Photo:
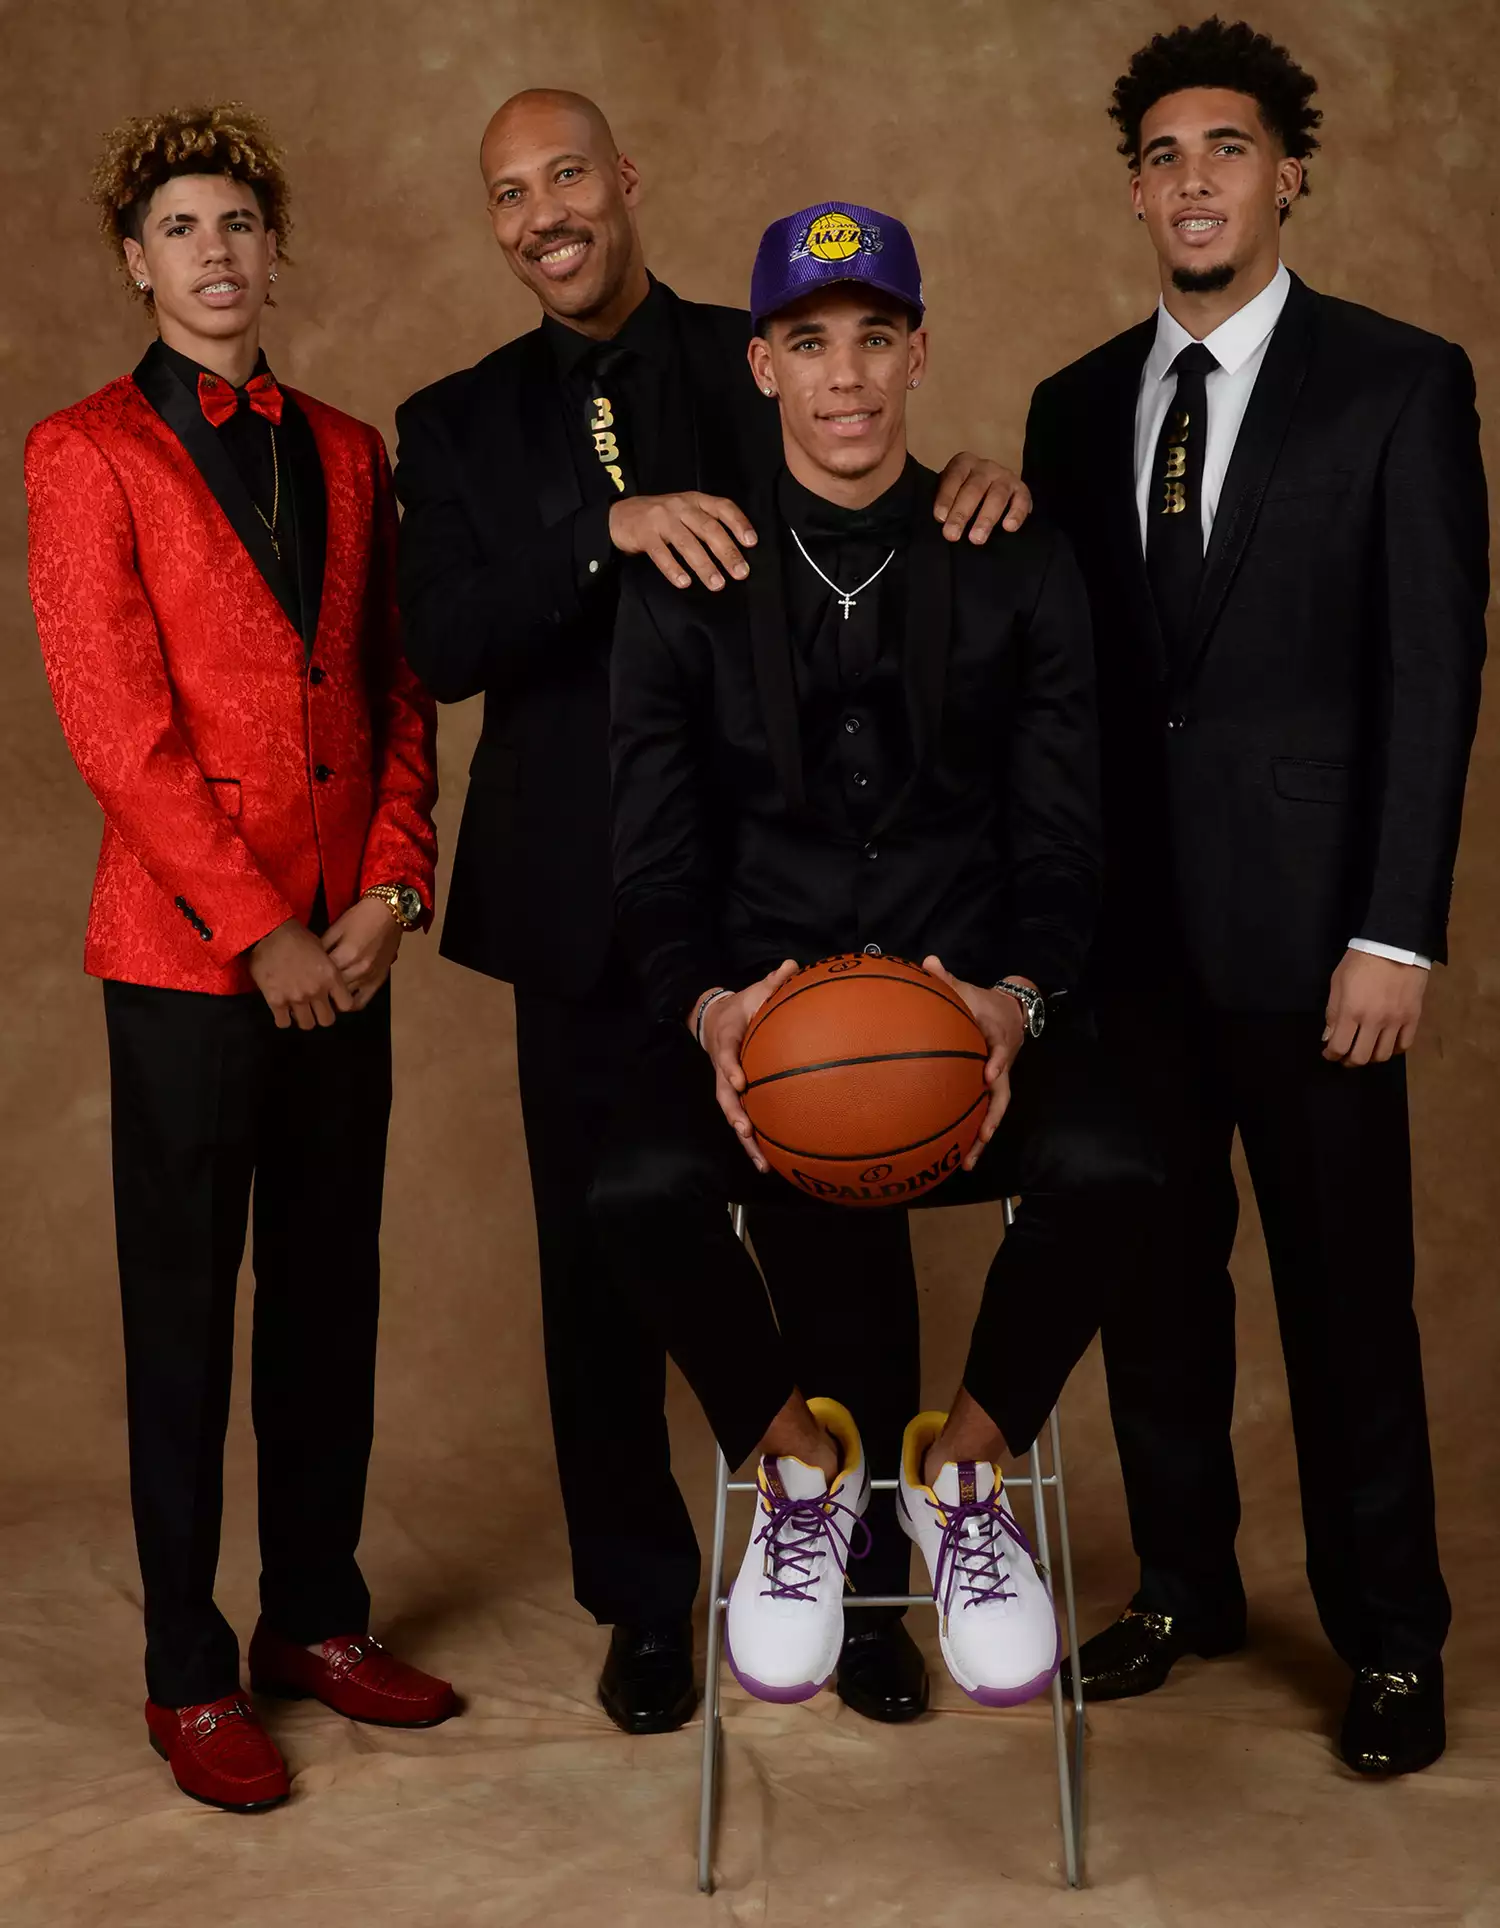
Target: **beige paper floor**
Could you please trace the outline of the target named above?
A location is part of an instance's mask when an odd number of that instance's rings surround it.
[[[1048,1703],[1007,1715],[974,1710],[939,1672],[933,1714],[905,1731],[873,1728],[828,1696],[795,1710],[728,1695],[717,1895],[696,1895],[693,1858],[700,1729],[639,1741],[617,1734],[592,1700],[601,1638],[572,1605],[544,1453],[515,1456],[509,1424],[462,1461],[429,1455],[411,1422],[385,1424],[365,1545],[381,1631],[405,1654],[452,1675],[468,1699],[462,1718],[419,1736],[353,1726],[314,1704],[266,1709],[296,1774],[291,1804],[264,1817],[226,1817],[183,1800],[144,1741],[138,1703],[138,1589],[121,1480],[5,1486],[1,1514],[6,1619],[0,1656],[0,1915],[7,1928],[468,1928],[696,1928],[801,1928],[836,1918],[883,1928],[978,1928],[1023,1922],[1169,1928],[1488,1928],[1499,1921],[1500,1572],[1486,1495],[1445,1490],[1445,1540],[1459,1616],[1450,1652],[1451,1752],[1426,1775],[1395,1785],[1364,1784],[1337,1765],[1329,1740],[1345,1677],[1323,1644],[1306,1596],[1277,1370],[1261,1320],[1250,1317],[1241,1432],[1255,1644],[1241,1658],[1184,1665],[1157,1697],[1090,1712],[1086,1892],[1063,1887]],[[1129,1585],[1116,1473],[1104,1447],[1098,1361],[1088,1361],[1067,1400],[1076,1544],[1086,1627],[1101,1625]],[[982,1211],[920,1227],[936,1359],[949,1352],[991,1217]],[[237,1415],[221,1598],[245,1632],[255,1613],[250,1479],[243,1414]],[[679,1398],[677,1437],[701,1520],[710,1455],[700,1421]],[[385,1382],[401,1373],[402,1331],[420,1312],[412,1286],[393,1292]],[[1264,1298],[1252,1243],[1246,1297]],[[936,1667],[929,1615],[913,1622]]]

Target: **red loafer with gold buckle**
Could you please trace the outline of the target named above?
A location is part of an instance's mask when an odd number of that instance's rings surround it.
[[[253,1635],[249,1651],[249,1670],[253,1691],[287,1699],[315,1698],[339,1713],[355,1721],[395,1727],[429,1727],[448,1719],[458,1708],[452,1685],[398,1660],[369,1634],[326,1638],[322,1655],[280,1637],[261,1622]]]
[[[247,1700],[238,1694],[209,1703],[171,1709],[147,1700],[145,1714],[151,1746],[169,1763],[180,1790],[201,1802],[231,1811],[259,1811],[282,1803],[291,1791],[284,1761]]]

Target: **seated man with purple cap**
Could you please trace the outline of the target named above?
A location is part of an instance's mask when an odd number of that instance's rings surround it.
[[[762,539],[752,573],[720,594],[672,591],[647,567],[624,587],[612,661],[614,845],[619,929],[660,1022],[650,1074],[622,1108],[622,1132],[598,1169],[591,1200],[624,1289],[655,1324],[700,1400],[731,1465],[759,1454],[757,1523],[729,1601],[726,1635],[732,1668],[749,1693],[784,1702],[810,1697],[829,1679],[840,1655],[846,1560],[865,1543],[870,1466],[855,1414],[795,1378],[789,1361],[885,1344],[893,1376],[909,1371],[917,1308],[869,1302],[858,1278],[834,1280],[806,1314],[822,1343],[790,1346],[724,1207],[792,1192],[768,1167],[742,1106],[739,1048],[754,1012],[796,968],[838,952],[919,958],[963,997],[987,1041],[991,1106],[965,1167],[918,1206],[1024,1199],[988,1273],[961,1384],[947,1409],[912,1418],[900,1452],[897,1520],[922,1552],[940,1609],[941,1653],[958,1686],[982,1705],[1009,1705],[1044,1691],[1059,1664],[1058,1631],[1047,1590],[1004,1495],[1000,1458],[1027,1450],[1097,1327],[1107,1291],[1146,1226],[1156,1175],[1127,1104],[1102,1082],[1083,1026],[1062,1017],[1094,928],[1099,876],[1093,663],[1086,597],[1066,542],[1039,520],[988,549],[944,543],[930,512],[938,477],[907,454],[906,407],[928,359],[920,276],[911,237],[896,219],[846,203],[825,203],[773,224],[762,240],[752,279],[754,379],[779,405],[785,462],[752,514]],[[808,1214],[847,1209],[807,1199]]]

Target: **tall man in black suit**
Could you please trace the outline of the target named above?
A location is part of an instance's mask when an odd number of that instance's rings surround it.
[[[1235,1361],[1230,1257],[1238,1211],[1229,1150],[1239,1128],[1269,1247],[1296,1436],[1309,1577],[1327,1637],[1356,1673],[1340,1745],[1351,1768],[1381,1774],[1425,1767],[1444,1747],[1441,1652],[1450,1612],[1439,1563],[1417,1326],[1405,1068],[1432,962],[1441,959],[1484,646],[1488,527],[1470,363],[1454,344],[1310,289],[1279,264],[1279,225],[1307,184],[1316,84],[1264,36],[1214,20],[1153,40],[1117,85],[1113,109],[1162,278],[1159,313],[1040,385],[1032,403],[1025,467],[1040,504],[1071,534],[1091,589],[1098,649],[1107,852],[1105,904],[1096,973],[1107,1032],[1113,988],[1132,984],[1130,1026],[1113,1026],[1116,1046],[1159,1100],[1171,1175],[1161,1248],[1105,1326],[1105,1362],[1142,1581],[1129,1611],[1076,1657],[1093,1699],[1148,1692],[1184,1652],[1223,1653],[1244,1642],[1245,1599],[1233,1549],[1240,1511],[1230,1440]]]
[[[584,1205],[600,1131],[615,1101],[632,1096],[648,1022],[613,941],[607,814],[608,665],[621,554],[646,554],[676,587],[746,575],[756,535],[735,501],[777,449],[775,418],[744,366],[750,324],[744,312],[684,302],[648,274],[634,217],[640,178],[591,101],[535,90],[512,99],[492,119],[480,153],[492,224],[508,264],[542,304],[541,327],[412,398],[399,410],[400,594],[409,659],[441,702],[486,694],[441,944],[445,956],[515,985],[519,1078],[537,1218],[549,1392],[577,1599],[614,1632],[600,1690],[607,1711],[630,1732],[666,1731],[688,1718],[694,1703],[689,1616],[700,1573],[695,1535],[669,1467],[662,1349],[608,1289]],[[902,1291],[912,1278],[903,1222],[835,1226],[820,1250],[763,1213],[753,1231],[774,1287],[838,1269]],[[921,1659],[900,1627],[866,1622],[844,1657],[839,1689],[862,1713],[906,1719],[926,1705]],[[992,464],[955,457],[939,495],[946,535],[981,541],[1001,518],[1018,527],[1028,505],[1017,481]],[[624,1451],[640,1503],[627,1519],[598,1471]],[[897,1450],[900,1409],[875,1422],[875,1451]],[[866,1577],[880,1591],[904,1588],[904,1566]]]

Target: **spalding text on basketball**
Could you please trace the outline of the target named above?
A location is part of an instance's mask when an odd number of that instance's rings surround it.
[[[859,1184],[841,1184],[817,1177],[794,1166],[790,1175],[803,1190],[821,1199],[848,1204],[883,1204],[910,1197],[938,1183],[958,1168],[962,1161],[963,1146],[955,1140],[937,1161],[901,1179],[872,1183],[863,1182],[876,1171],[891,1168],[871,1167]]]

